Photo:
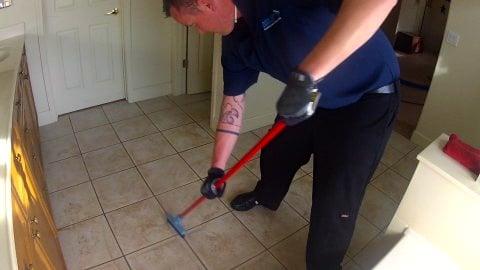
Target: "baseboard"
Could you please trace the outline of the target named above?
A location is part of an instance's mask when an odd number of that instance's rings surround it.
[[[127,98],[128,102],[133,103],[131,102],[136,102],[148,99],[156,98],[162,96],[170,94],[171,84],[169,83],[167,84],[160,84],[134,89],[131,91],[127,91]]]
[[[424,135],[417,130],[415,130],[411,138],[411,141],[416,144],[423,147],[427,147],[429,145],[433,142],[433,140]]]
[[[56,122],[58,119],[58,115],[52,111],[51,110],[49,111],[42,112],[38,114],[38,122],[39,126],[43,126],[48,124]]]

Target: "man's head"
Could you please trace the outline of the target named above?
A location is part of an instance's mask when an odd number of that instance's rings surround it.
[[[232,32],[234,25],[235,7],[231,0],[164,0],[164,8],[167,16],[171,16],[178,22],[184,25],[196,27],[199,32],[212,32],[226,35]]]

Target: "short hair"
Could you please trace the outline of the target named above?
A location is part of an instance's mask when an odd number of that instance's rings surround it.
[[[196,0],[163,0],[163,10],[168,18],[171,14],[170,13],[170,9],[172,6],[176,8],[186,7],[189,8],[195,8],[196,6]]]

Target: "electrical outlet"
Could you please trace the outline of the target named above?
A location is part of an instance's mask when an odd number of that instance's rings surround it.
[[[459,42],[460,40],[460,36],[456,33],[452,31],[448,30],[446,38],[447,43],[448,43],[456,47],[458,47]]]

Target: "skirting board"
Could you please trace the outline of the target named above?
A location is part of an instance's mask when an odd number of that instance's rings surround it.
[[[432,143],[433,141],[434,140],[430,139],[421,133],[417,130],[415,130],[411,138],[411,141],[416,144],[423,147],[426,147]]]
[[[51,111],[46,111],[38,114],[38,122],[39,126],[43,126],[48,124],[56,122],[58,119],[58,118],[57,114]]]

